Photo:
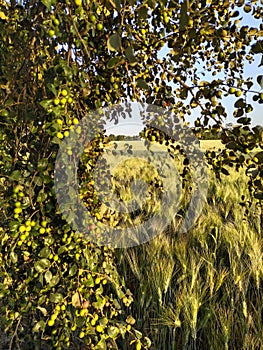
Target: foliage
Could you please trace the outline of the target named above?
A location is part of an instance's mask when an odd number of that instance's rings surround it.
[[[133,319],[130,315],[132,294],[123,284],[114,261],[115,253],[112,249],[99,247],[73,232],[58,210],[53,185],[55,159],[61,140],[67,138],[74,127],[78,134],[78,122],[90,111],[130,99],[168,107],[180,118],[185,119],[187,115],[199,108],[201,117],[196,120],[197,131],[211,122],[213,127],[221,131],[222,141],[230,151],[219,154],[207,154],[210,163],[218,173],[224,173],[224,165],[249,165],[250,187],[258,200],[262,200],[262,151],[245,158],[256,147],[263,147],[262,130],[250,128],[252,107],[247,101],[248,94],[253,93],[255,103],[263,103],[261,91],[252,91],[252,81],[243,77],[244,61],[253,62],[254,56],[262,53],[262,27],[238,26],[243,10],[258,20],[262,14],[262,8],[254,0],[248,5],[241,1],[162,1],[108,0],[104,1],[74,0],[26,0],[22,2],[0,0],[0,124],[0,155],[1,251],[1,326],[11,335],[10,346],[27,349],[44,348],[90,348],[103,349],[110,348],[149,347],[149,340],[133,327]],[[222,122],[226,115],[222,97],[230,95],[236,97],[234,116],[238,123],[232,130],[224,129]],[[197,65],[201,60],[203,68],[212,74],[210,81],[203,81]],[[102,150],[95,148],[88,156],[91,163],[95,161]],[[160,53],[166,46],[169,52],[163,59]],[[91,198],[95,209],[97,204],[92,190]],[[101,122],[99,117],[94,121],[94,127]],[[263,77],[256,79],[261,88]],[[96,231],[98,227],[89,227]]]

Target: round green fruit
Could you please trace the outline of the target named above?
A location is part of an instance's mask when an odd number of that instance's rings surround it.
[[[48,31],[48,35],[51,37],[53,37],[55,35],[55,31],[51,29]]]
[[[58,315],[59,314],[55,313],[51,315],[50,319],[52,320],[56,320],[56,319]]]
[[[58,98],[55,98],[53,101],[53,102],[55,106],[59,105],[60,101]]]
[[[100,31],[104,29],[102,28],[104,28],[102,23],[98,23],[96,27],[98,31],[99,30]]]
[[[90,16],[90,22],[95,23],[96,21],[97,20],[95,15],[94,14]]]
[[[55,321],[56,320],[50,319],[48,322],[48,326],[52,327],[54,325]]]
[[[19,192],[20,189],[19,186],[17,186],[13,189],[13,193],[15,193],[15,194]]]
[[[65,105],[67,102],[67,100],[64,96],[60,101],[61,105]]]
[[[237,90],[233,87],[232,86],[229,90],[230,95],[231,94],[234,94],[236,91]]]
[[[43,227],[46,227],[47,225],[47,221],[45,220],[44,219],[41,223],[42,228]]]
[[[20,214],[22,212],[22,208],[15,208],[14,210],[14,214]]]
[[[66,89],[63,89],[61,92],[62,96],[65,96],[63,97],[67,96],[68,93]]]
[[[103,327],[101,325],[97,325],[96,327],[96,331],[100,333],[104,332],[103,331]]]
[[[60,24],[59,20],[55,18],[53,21],[54,25],[57,26]]]
[[[224,55],[223,52],[219,52],[218,57],[218,58],[220,61],[224,59]]]
[[[26,231],[26,226],[25,225],[21,225],[19,228],[19,232],[22,233]]]
[[[165,16],[164,19],[164,23],[167,24],[171,21],[170,20],[169,17]]]
[[[63,139],[64,136],[63,135],[61,132],[58,132],[56,136],[58,137],[56,138]]]
[[[82,330],[79,335],[79,338],[84,338],[85,334]]]
[[[81,309],[83,310],[80,310],[80,316],[83,317],[89,312],[85,309]]]
[[[82,5],[82,1],[80,0],[75,0],[75,5],[79,7],[80,6]]]
[[[252,112],[253,109],[249,106],[248,105],[245,109],[245,112],[248,113]]]
[[[1,111],[1,116],[3,117],[7,117],[9,114],[7,110],[5,109]]]

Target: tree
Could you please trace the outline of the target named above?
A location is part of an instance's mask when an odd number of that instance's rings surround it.
[[[241,1],[160,1],[151,0],[147,2],[135,1],[44,0],[40,1],[25,0],[22,4],[0,0],[0,51],[1,175],[1,281],[1,323],[12,335],[10,349],[16,342],[23,349],[40,348],[109,348],[148,347],[148,339],[133,331],[127,309],[132,301],[132,294],[123,287],[114,262],[114,250],[94,245],[75,234],[58,209],[54,192],[53,177],[56,155],[62,139],[67,138],[70,131],[91,111],[130,99],[166,107],[183,119],[196,108],[200,108],[199,127],[206,127],[211,120],[213,127],[221,131],[222,142],[234,153],[230,161],[227,155],[211,162],[219,174],[226,164],[234,163],[238,169],[244,162],[244,155],[258,146],[263,147],[262,132],[251,128],[249,114],[253,108],[247,101],[248,94],[253,92],[255,102],[263,103],[262,93],[252,90],[252,79],[244,79],[243,72],[245,61],[252,62],[256,54],[262,54],[262,27],[239,26],[239,20],[244,10],[257,20],[262,16],[262,8],[254,0],[248,5]],[[259,152],[249,160],[257,171],[256,178],[252,179],[251,188],[259,200],[263,198],[262,182],[258,180],[262,172],[263,152]],[[223,96],[236,95],[234,115],[238,124],[231,130],[223,128],[222,120],[226,117]],[[99,208],[92,184],[88,178],[88,192],[94,212]],[[101,151],[99,135],[94,152],[88,155],[88,160],[93,167]],[[197,67],[199,61],[212,77],[209,81],[203,81]],[[167,45],[169,50],[165,58],[160,58],[159,51]],[[94,119],[94,129],[100,121]],[[90,230],[100,231],[91,225]]]

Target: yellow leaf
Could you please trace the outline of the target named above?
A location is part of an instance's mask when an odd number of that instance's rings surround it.
[[[77,308],[81,307],[81,303],[80,296],[79,292],[75,292],[73,296],[72,297],[72,305],[76,308]]]

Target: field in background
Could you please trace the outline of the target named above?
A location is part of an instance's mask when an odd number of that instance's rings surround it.
[[[225,147],[222,143],[221,140],[201,140],[200,143],[200,147],[202,151],[210,150],[214,150],[223,149]]]
[[[125,145],[131,145],[133,150],[136,151],[142,150],[142,146],[143,142],[141,141],[133,140],[131,141],[111,141],[109,144],[108,149],[112,149],[115,142],[118,146],[118,149],[125,149]],[[224,147],[220,140],[201,140],[200,143],[200,147],[203,151],[215,149],[214,150],[221,148],[225,148]],[[153,150],[157,151],[161,148],[165,149],[165,146],[160,145],[156,143],[152,143]]]
[[[243,169],[237,172],[231,168],[229,176],[223,175],[221,182],[211,172],[208,193],[204,203],[203,211],[189,232],[180,233],[179,229],[187,212],[186,198],[189,202],[189,192],[185,191],[181,210],[176,214],[172,223],[164,231],[160,230],[159,235],[147,243],[132,248],[117,250],[117,260],[119,272],[134,296],[134,302],[131,307],[131,314],[138,322],[138,327],[152,338],[152,350],[182,350],[263,349],[262,293],[263,267],[262,209],[250,195],[247,189],[247,178]],[[114,187],[124,201],[133,199],[129,188],[129,179],[138,176],[140,163],[136,168],[136,159],[115,168]],[[132,145],[133,156],[140,155],[142,148],[140,141],[117,141],[117,150],[122,150]],[[201,140],[201,150],[223,148],[220,140]],[[158,198],[152,197],[147,208],[149,213],[153,207],[158,208]],[[149,175],[156,175],[150,168],[145,172]],[[158,147],[154,145],[152,150],[159,151]],[[128,221],[136,226],[138,221]],[[118,161],[118,153],[113,160]],[[141,221],[146,218],[141,214]]]
[[[187,209],[186,207],[177,215],[169,227],[147,243],[130,249],[119,250],[117,258],[120,274],[134,295],[134,303],[131,307],[131,313],[142,330],[152,339],[152,350],[169,350],[244,349],[251,350],[263,348],[262,294],[263,264],[262,210],[250,196],[247,190],[247,179],[242,169],[238,174],[233,169],[230,176],[224,176],[221,182],[211,173],[208,193],[202,213],[190,231],[180,233],[179,229]]]
[[[211,172],[209,176],[209,187],[202,212],[189,232],[180,232],[180,228],[187,213],[187,204],[191,199],[191,186],[185,187],[180,200],[180,208],[171,223],[163,230],[158,226],[159,233],[150,241],[132,248],[116,250],[116,258],[119,274],[134,296],[134,302],[130,308],[130,313],[137,321],[136,326],[152,340],[152,350],[192,350],[263,349],[263,324],[262,317],[263,311],[262,296],[263,274],[263,239],[262,235],[263,209],[249,193],[247,184],[248,179],[243,168],[237,172],[230,167],[230,176],[222,175],[221,181]],[[114,165],[112,190],[116,192],[123,203],[134,199],[134,192],[130,190],[132,181],[140,176],[147,182],[152,177],[158,177],[150,163],[138,162],[138,158],[143,151],[142,143],[138,141],[117,141],[116,154],[112,154],[114,142],[108,150],[108,156]],[[135,228],[151,214],[161,209],[158,187],[152,186],[148,192],[135,193],[136,201],[140,196],[146,204],[135,218],[128,215],[121,220],[102,206],[101,216],[109,215],[114,227],[133,225]],[[202,150],[223,148],[220,141],[204,140],[200,145]],[[121,164],[121,151],[128,150],[131,145],[133,152],[130,159]],[[167,153],[164,148],[153,145],[153,150]],[[174,159],[181,166],[179,158]],[[167,211],[161,213],[167,216]]]

